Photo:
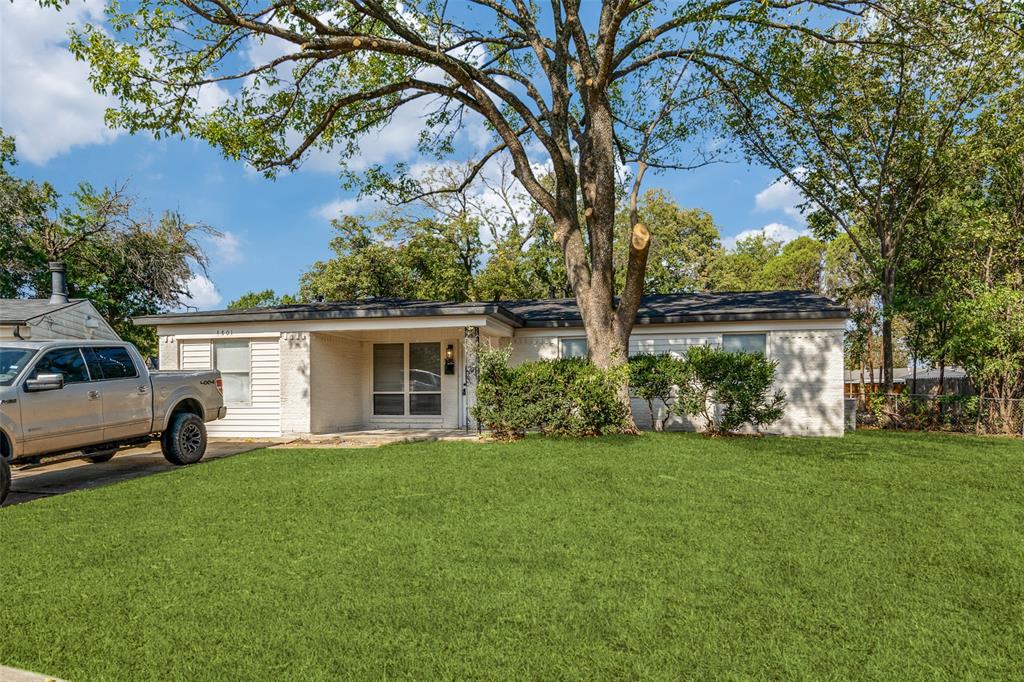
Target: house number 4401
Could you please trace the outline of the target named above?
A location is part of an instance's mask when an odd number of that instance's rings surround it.
[[[231,330],[218,330],[217,333],[218,336],[229,336],[233,335],[234,332]]]

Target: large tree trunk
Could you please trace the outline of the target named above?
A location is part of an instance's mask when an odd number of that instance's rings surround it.
[[[628,360],[628,343],[642,295],[650,235],[643,226],[634,225],[630,236],[630,255],[627,263],[626,282],[618,302],[615,297],[613,260],[615,233],[616,193],[614,134],[614,122],[611,109],[603,92],[591,90],[588,95],[589,121],[580,147],[578,173],[583,203],[583,225],[580,224],[575,184],[564,184],[556,188],[556,199],[562,214],[556,217],[556,239],[561,246],[587,337],[590,360],[599,368],[608,369],[622,365]],[[627,411],[629,429],[636,432],[631,412],[628,384],[623,381],[618,394]],[[587,239],[583,238],[584,227]]]
[[[895,279],[896,275],[895,268],[889,261],[887,251],[883,248],[883,259],[885,263],[883,267],[883,278],[881,295],[882,305],[882,376],[883,389],[887,393],[891,393],[893,388],[893,371],[894,359],[892,323],[893,313],[892,309],[895,290]]]

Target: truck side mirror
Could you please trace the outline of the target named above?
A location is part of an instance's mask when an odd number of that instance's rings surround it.
[[[40,374],[35,377],[26,380],[24,387],[27,392],[33,392],[55,390],[59,390],[64,388],[64,381],[63,374],[59,373],[51,374]]]

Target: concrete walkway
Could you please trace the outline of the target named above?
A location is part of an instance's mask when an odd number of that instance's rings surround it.
[[[317,448],[343,448],[376,447],[389,444],[419,442],[427,442],[441,440],[478,440],[477,432],[460,429],[369,429],[325,434],[317,434],[272,446],[274,449]]]
[[[166,461],[160,451],[159,443],[140,448],[128,449],[120,452],[110,461],[98,465],[82,460],[72,460],[56,464],[25,470],[14,469],[10,494],[2,506],[18,504],[36,499],[105,485],[178,468]],[[281,443],[282,439],[257,441],[245,440],[211,439],[203,461],[234,455]]]
[[[0,665],[0,682],[63,682],[57,678],[49,676]]]

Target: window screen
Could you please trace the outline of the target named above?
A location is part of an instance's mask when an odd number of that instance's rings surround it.
[[[409,362],[410,366],[409,383],[409,414],[414,415],[441,415],[441,343],[410,343],[409,348]]]
[[[411,415],[441,415],[441,393],[422,393],[420,394],[410,394],[409,398],[410,410]]]
[[[214,367],[221,372],[224,392],[224,399],[225,403],[246,404],[251,403],[250,352],[249,341],[216,341],[213,346],[214,352]]]
[[[727,334],[722,336],[722,347],[724,351],[735,352],[758,353],[764,355],[766,352],[766,334]]]
[[[127,350],[121,347],[94,348],[94,356],[97,361],[104,379],[110,379],[133,378],[138,376],[138,372]]]
[[[561,339],[560,344],[560,358],[586,358],[588,354],[587,340],[584,338],[571,338],[569,339]]]
[[[411,343],[409,351],[410,373],[410,392],[439,392],[441,388],[441,352],[439,343]]]
[[[404,402],[405,398],[404,394],[383,394],[379,393],[373,395],[373,402],[374,414],[387,416],[392,415],[404,415]]]
[[[397,343],[393,344],[373,344],[373,411],[375,415],[404,415],[405,391],[404,370],[405,364],[404,355],[405,351],[404,344]]]
[[[404,391],[403,375],[404,371],[404,346],[400,344],[375,344],[373,348],[373,361],[374,365],[373,386],[375,392],[400,392]]]
[[[77,383],[89,381],[89,376],[83,356],[78,348],[62,348],[47,352],[34,367],[28,378],[35,378],[43,374],[63,374],[65,384]]]

